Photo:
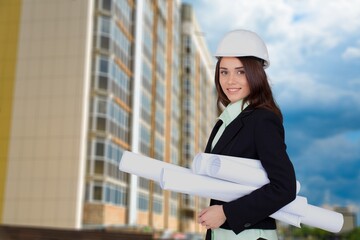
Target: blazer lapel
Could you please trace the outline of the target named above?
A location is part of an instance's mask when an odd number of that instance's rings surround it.
[[[224,147],[228,145],[230,141],[234,138],[243,126],[243,124],[242,119],[253,111],[253,109],[251,108],[246,108],[225,128],[225,130],[221,136],[211,152],[214,153],[221,153]]]
[[[211,152],[211,148],[212,142],[215,136],[223,122],[221,121],[223,120],[218,120],[213,129],[211,133],[205,149],[205,153],[209,153]]]

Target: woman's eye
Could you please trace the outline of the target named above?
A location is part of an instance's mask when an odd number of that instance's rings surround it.
[[[241,70],[240,70],[236,72],[238,73],[236,74],[240,75],[245,74],[245,71]]]
[[[227,73],[227,71],[221,71],[220,74],[222,75],[226,75]]]

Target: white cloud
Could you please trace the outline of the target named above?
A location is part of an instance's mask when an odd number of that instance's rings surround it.
[[[358,47],[350,47],[346,48],[346,49],[342,55],[342,58],[345,60],[349,60],[360,59],[360,46]]]
[[[300,158],[305,162],[311,163],[312,170],[317,171],[327,171],[332,168],[334,172],[336,169],[339,165],[350,164],[354,164],[359,165],[360,163],[356,163],[356,161],[359,157],[360,152],[358,147],[360,142],[359,138],[353,139],[349,139],[345,133],[340,133],[340,134],[327,137],[323,139],[318,139],[312,142],[307,149],[304,149],[304,153]],[[332,162],[332,166],[328,166],[328,168],[324,170],[323,162],[318,161],[322,159],[328,159],[329,162]],[[360,177],[360,171],[359,174]]]
[[[247,28],[255,31],[264,38],[269,50],[271,65],[267,71],[273,84],[278,91],[279,101],[289,106],[307,108],[319,107],[324,108],[337,106],[338,103],[346,104],[349,98],[352,103],[360,102],[360,97],[355,89],[359,89],[359,74],[355,73],[351,77],[355,80],[344,79],[343,73],[349,71],[338,66],[332,68],[329,62],[329,69],[316,69],[313,64],[323,65],[331,59],[351,59],[360,58],[360,42],[355,46],[348,47],[343,54],[336,53],[333,48],[346,49],[342,44],[348,44],[353,39],[360,39],[360,0],[275,0],[270,3],[266,0],[241,1],[225,0],[200,0],[191,2],[198,6],[195,12],[213,52],[224,33],[235,28]],[[329,76],[328,71],[332,71],[333,75]]]
[[[311,199],[315,199],[320,202],[324,201],[328,190],[331,195],[331,202],[346,204],[355,204],[359,207],[359,193],[356,189],[354,192],[354,186],[358,185],[360,179],[359,164],[359,151],[358,146],[360,142],[357,140],[347,138],[344,133],[326,138],[313,141],[303,152],[297,159],[295,168],[297,171],[298,180],[302,183],[302,192]]]
[[[235,28],[246,28],[258,32],[266,41],[269,47],[271,61],[279,65],[286,66],[290,64],[302,63],[304,56],[309,53],[313,54],[322,52],[335,47],[343,41],[349,35],[360,31],[360,9],[358,0],[330,0],[326,1],[320,0],[305,0],[301,1],[291,0],[278,0],[269,2],[265,0],[242,1],[224,0],[201,0],[195,4],[202,6],[197,9],[197,15],[200,23],[206,32],[206,36],[213,51],[217,43],[224,33]]]
[[[360,111],[360,97],[358,93],[360,76],[355,68],[345,70],[345,66],[333,66],[334,61],[360,59],[360,41],[347,48],[343,45],[360,38],[360,0],[275,0],[270,3],[266,0],[239,1],[227,0],[199,0],[190,2],[196,5],[196,15],[213,52],[217,43],[224,33],[230,30],[238,28],[246,28],[255,31],[264,38],[269,50],[271,65],[267,72],[269,76],[278,101],[282,109],[289,111],[311,111],[315,109],[325,112],[329,109],[340,108],[345,112],[352,108],[351,112]],[[345,78],[344,74],[350,71],[354,72],[349,78]],[[339,53],[338,49],[346,49],[343,54]]]
[[[330,84],[321,82],[320,79],[321,75],[310,74],[305,72],[297,71],[291,69],[285,70],[273,72],[269,75],[275,80],[272,83],[272,87],[275,91],[277,100],[282,108],[289,110],[293,109],[297,111],[302,110],[309,109],[331,109],[335,107],[344,107],[353,104],[356,104],[349,107],[354,110],[360,110],[360,106],[356,103],[360,103],[360,96],[354,89],[352,86],[360,87],[359,83],[356,85],[354,81],[344,82],[342,88],[338,88]]]

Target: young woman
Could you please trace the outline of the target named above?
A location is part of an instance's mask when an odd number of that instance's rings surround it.
[[[241,239],[247,240],[258,239],[265,239],[272,240],[277,239],[276,226],[275,220],[268,216],[294,200],[296,196],[296,180],[293,166],[287,154],[284,139],[284,130],[282,122],[282,113],[274,100],[264,68],[269,67],[269,61],[267,49],[261,38],[253,32],[245,30],[236,30],[226,34],[219,44],[216,55],[218,59],[215,71],[215,83],[218,95],[218,106],[222,104],[225,108],[211,134],[206,147],[205,152],[260,160],[269,178],[270,182],[247,195],[230,202],[224,202],[212,199],[209,207],[200,211],[198,222],[207,228],[206,239],[224,240]]]

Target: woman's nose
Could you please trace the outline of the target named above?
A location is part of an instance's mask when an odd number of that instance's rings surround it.
[[[234,74],[230,74],[228,80],[228,84],[232,84],[236,82],[236,75]]]

